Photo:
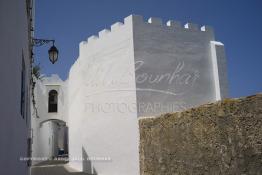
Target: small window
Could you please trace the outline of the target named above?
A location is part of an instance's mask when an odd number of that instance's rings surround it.
[[[58,94],[56,90],[52,90],[49,92],[48,105],[48,112],[57,112],[58,97]]]
[[[25,118],[25,114],[26,108],[25,104],[26,98],[25,100],[26,95],[25,92],[26,94],[25,89],[26,91],[25,81],[25,77],[26,75],[25,70],[25,66],[24,57],[22,53],[22,62],[21,77],[21,90],[20,94],[21,92],[20,99],[20,111],[22,118]]]

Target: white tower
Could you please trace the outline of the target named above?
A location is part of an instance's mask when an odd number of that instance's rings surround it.
[[[141,16],[132,15],[124,19],[124,23],[116,23],[111,26],[111,30],[106,29],[99,32],[98,36],[92,36],[80,44],[80,56],[70,70],[68,89],[69,97],[69,139],[70,157],[110,157],[111,161],[95,161],[91,160],[82,162],[70,161],[70,165],[80,170],[84,170],[90,173],[107,174],[128,174],[132,175],[139,174],[139,138],[138,117],[145,116],[155,116],[162,113],[178,111],[205,103],[219,100],[227,95],[226,63],[223,44],[215,41],[213,31],[210,27],[204,26],[200,28],[195,24],[189,23],[182,27],[179,22],[168,21],[166,25],[162,24],[162,20],[158,18],[150,18],[146,23]]]

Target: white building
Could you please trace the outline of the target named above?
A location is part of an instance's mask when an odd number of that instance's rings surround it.
[[[66,97],[65,93],[66,89],[66,82],[63,82],[57,75],[53,75],[50,77],[46,77],[41,80],[38,80],[36,84],[35,89],[36,110],[32,110],[32,120],[31,118],[32,126],[32,135],[33,140],[32,149],[33,165],[45,159],[51,159],[59,155],[59,151],[64,150],[64,152],[68,152],[68,147],[67,122],[67,118]]]
[[[226,62],[223,44],[215,41],[214,33],[211,27],[205,26],[199,28],[197,24],[188,23],[184,27],[178,22],[170,20],[165,26],[160,18],[150,18],[146,23],[141,16],[132,15],[124,19],[124,23],[116,23],[112,25],[110,30],[105,29],[99,32],[98,36],[92,36],[80,44],[79,57],[70,70],[68,79],[64,85],[57,84],[58,78],[54,84],[44,83],[44,88],[40,88],[42,95],[38,94],[38,98],[40,105],[40,118],[35,120],[48,120],[44,117],[63,120],[69,128],[69,149],[70,167],[93,174],[106,175],[139,175],[139,137],[138,118],[145,116],[156,116],[162,113],[178,111],[202,104],[219,100],[227,96]],[[58,113],[54,115],[48,114],[47,103],[48,93],[53,89],[58,92],[58,103],[65,107],[58,107]],[[64,109],[62,114],[60,114],[59,108]],[[84,161],[78,160],[84,157]]]
[[[30,95],[31,89],[30,85],[31,69],[31,33],[30,33],[32,22],[31,24],[32,10],[32,4],[31,0],[1,0],[0,3],[0,60],[0,80],[1,84],[0,91],[0,116],[1,120],[0,125],[0,175],[25,175],[29,173],[28,161],[19,160],[30,156],[30,135],[29,131],[30,125]]]

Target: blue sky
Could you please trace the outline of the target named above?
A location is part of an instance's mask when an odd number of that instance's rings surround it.
[[[36,0],[35,38],[48,38],[56,40],[56,45],[60,51],[58,62],[53,65],[49,62],[47,52],[50,45],[39,47],[35,49],[36,63],[40,63],[42,69],[42,73],[49,75],[55,73],[59,74],[62,79],[66,79],[70,68],[78,56],[78,49],[79,43],[91,35],[96,34],[101,30],[105,28],[110,28],[110,25],[118,21],[123,21],[124,17],[133,14],[143,15],[145,20],[152,16],[162,18],[164,22],[170,19],[181,21],[183,24],[187,22],[193,22],[202,25],[206,24],[213,26],[215,30],[216,40],[223,42],[225,46],[228,63],[229,91],[230,97],[235,97],[251,95],[262,91],[262,18],[262,0],[62,0]]]

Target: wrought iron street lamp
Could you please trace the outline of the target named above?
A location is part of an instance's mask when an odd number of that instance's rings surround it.
[[[55,40],[41,39],[35,39],[37,38],[33,39],[33,46],[37,46],[35,47],[41,46],[48,43],[52,42],[52,45],[48,51],[49,57],[49,59],[53,65],[57,60],[58,58],[58,54],[59,52],[57,48],[56,48],[54,44],[55,42]]]
[[[53,45],[48,51],[49,55],[49,59],[52,63],[53,64],[57,61],[58,57],[58,49]]]

